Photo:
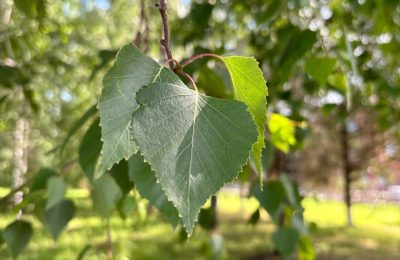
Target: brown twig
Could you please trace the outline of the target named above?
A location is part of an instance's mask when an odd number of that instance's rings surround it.
[[[176,72],[176,69],[174,65],[172,53],[170,47],[170,39],[168,22],[167,5],[167,0],[160,0],[160,2],[156,5],[158,8],[162,19],[163,29],[163,38],[160,42],[166,52],[167,60],[170,60],[169,64],[170,68]]]
[[[177,73],[181,74],[183,76],[189,80],[193,86],[195,91],[198,91],[197,88],[196,84],[192,77],[181,69],[179,68],[177,71]]]
[[[185,67],[194,61],[195,61],[202,58],[207,57],[211,57],[216,58],[221,60],[224,58],[221,56],[216,54],[210,53],[204,53],[200,54],[193,56],[184,62],[181,67],[183,68]]]

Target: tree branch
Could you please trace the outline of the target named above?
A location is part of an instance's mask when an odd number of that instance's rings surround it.
[[[169,65],[171,69],[175,71],[176,67],[174,65],[172,53],[170,47],[170,39],[168,22],[167,5],[167,0],[160,0],[159,4],[155,5],[158,7],[162,20],[163,28],[163,38],[160,42],[161,44],[164,48],[166,53],[167,59],[168,61],[169,59]]]

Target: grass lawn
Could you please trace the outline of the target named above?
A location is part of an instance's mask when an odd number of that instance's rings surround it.
[[[337,202],[328,202],[318,201],[312,198],[306,198],[303,203],[306,210],[305,217],[308,222],[314,222],[319,226],[312,236],[319,259],[400,259],[400,206],[392,204],[358,204],[354,206],[353,215],[355,227],[351,228],[344,228],[345,218],[343,203]],[[114,259],[206,259],[203,252],[209,238],[208,233],[198,228],[188,242],[179,243],[178,231],[173,231],[170,225],[162,220],[158,214],[155,212],[145,218],[136,215],[122,221],[116,213],[111,220]],[[36,219],[25,217],[33,221],[35,230],[32,240],[19,259],[38,259],[43,260],[52,259],[76,259],[80,252],[88,245],[93,245],[87,252],[85,259],[107,259],[105,241],[106,235],[105,222],[93,213],[87,192],[83,190],[70,190],[67,195],[77,203],[78,207],[77,216],[69,224],[67,230],[61,236],[58,242],[54,243],[41,224]],[[223,234],[227,253],[230,259],[257,259],[253,256],[268,254],[273,250],[270,238],[274,228],[264,211],[261,222],[255,227],[246,225],[246,221],[259,204],[253,199],[240,198],[236,193],[220,192],[218,203],[220,219],[219,233]],[[13,220],[13,216],[4,215],[0,217],[0,229],[4,228],[7,224]],[[3,246],[0,250],[0,259],[10,259],[10,253],[8,249]],[[0,190],[0,196],[5,193]]]

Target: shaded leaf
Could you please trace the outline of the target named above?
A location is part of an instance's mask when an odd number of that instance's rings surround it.
[[[0,85],[2,85],[5,87],[10,88],[16,85],[14,84],[23,86],[27,84],[30,80],[23,72],[21,68],[8,66],[0,65]]]
[[[89,80],[92,80],[100,70],[106,67],[115,57],[118,51],[116,50],[100,50],[98,54],[99,60],[100,58],[100,63],[97,65],[96,65],[91,74]]]
[[[272,240],[275,246],[282,255],[289,259],[295,251],[300,238],[299,233],[295,230],[291,228],[280,227],[272,236]]]
[[[60,147],[60,150],[63,151],[63,150],[68,143],[70,139],[86,122],[86,121],[97,113],[97,110],[96,105],[94,105],[90,107],[82,116],[73,126],[69,131],[66,138],[64,140]]]
[[[42,190],[47,188],[47,183],[49,178],[57,175],[57,174],[53,169],[47,168],[42,168],[44,169],[40,169],[36,174],[34,178],[31,186],[30,191],[31,192],[39,190]]]
[[[35,92],[31,89],[27,88],[23,88],[23,92],[24,96],[28,102],[33,111],[36,113],[39,111],[39,105],[37,101],[35,96],[36,96]]]
[[[116,182],[123,193],[123,195],[126,195],[133,187],[133,183],[130,179],[128,169],[128,164],[126,160],[121,160],[118,164],[114,165],[110,171],[111,176]]]
[[[74,203],[70,200],[63,200],[56,205],[45,211],[43,215],[43,221],[46,228],[51,234],[54,240],[56,241],[63,230],[64,230],[68,223],[73,217],[75,213],[75,207]]]
[[[102,145],[101,140],[101,129],[99,125],[100,120],[99,118],[94,121],[85,134],[81,142],[79,149],[79,163],[86,176],[91,183],[93,182],[94,174],[96,167],[97,162],[100,155]]]
[[[261,153],[264,146],[264,131],[267,120],[266,115],[266,109],[267,101],[266,103],[267,89],[266,82],[256,60],[251,57],[246,57],[233,56],[229,57],[224,57],[223,60],[230,74],[234,91],[234,98],[245,103],[249,112],[250,112],[257,126],[258,134],[257,142],[252,146],[252,156],[255,162],[257,171],[260,176],[260,181],[262,172]]]
[[[310,30],[306,30],[302,31],[299,27],[291,26],[285,30],[288,31],[282,31],[283,38],[278,40],[283,40],[285,43],[283,50],[278,50],[280,54],[276,66],[276,73],[279,74],[279,82],[283,83],[287,81],[293,67],[295,63],[303,57],[313,46],[317,39],[316,33]]]
[[[117,206],[118,212],[119,210],[120,216],[124,219],[125,219],[134,212],[134,211],[136,207],[136,201],[134,197],[132,196],[127,195],[121,200],[119,202]]]
[[[216,213],[214,208],[210,206],[211,207],[203,208],[200,210],[199,219],[199,225],[203,228],[207,230],[211,230],[215,229],[217,217],[216,219]]]
[[[284,187],[280,181],[274,181],[269,181],[265,183],[262,191],[257,185],[253,187],[252,195],[257,198],[260,204],[270,215],[274,221],[277,221],[282,208],[282,204],[286,196]]]
[[[223,78],[214,71],[205,66],[204,66],[198,71],[197,86],[198,88],[204,90],[205,94],[211,96],[223,98],[227,96],[227,92],[225,86],[225,84]]]
[[[61,202],[64,198],[65,192],[67,187],[62,177],[57,176],[53,176],[48,179],[47,184],[47,189],[48,197],[45,208],[47,210],[51,208]]]
[[[138,104],[135,98],[137,91],[147,84],[160,81],[173,83],[184,86],[180,79],[170,70],[161,66],[156,62],[142,53],[134,45],[130,44],[125,46],[118,52],[115,64],[113,66],[104,77],[102,93],[98,105],[100,113],[100,123],[102,130],[102,139],[103,143],[102,152],[102,156],[99,169],[97,173],[99,177],[107,170],[111,169],[112,165],[124,158],[128,160],[131,156],[137,152],[137,147],[130,134],[130,124],[132,113],[137,109]]]
[[[45,12],[46,6],[46,0],[14,0],[14,2],[18,9],[24,13],[27,17],[32,18],[37,18],[41,19],[45,16],[46,10]]]
[[[172,202],[169,201],[161,187],[160,183],[157,182],[154,171],[152,171],[150,165],[144,162],[143,156],[137,153],[130,158],[128,162],[129,168],[129,174],[130,178],[135,184],[135,186],[139,193],[141,197],[145,198],[165,216],[174,228],[178,225],[179,221],[178,213]]]
[[[166,83],[154,83],[138,92],[137,100],[141,105],[132,116],[132,133],[146,161],[150,163],[167,196],[174,203],[190,236],[201,207],[211,195],[215,194],[225,183],[234,180],[248,159],[251,147],[257,139],[256,127],[244,104],[235,100],[224,100],[200,95],[199,93],[188,88]]]
[[[93,204],[94,208],[102,217],[107,218],[111,216],[112,212],[116,206],[117,202],[122,198],[122,192],[117,184],[113,178],[107,173],[103,175],[99,178],[94,180],[93,184],[92,193]]]
[[[33,232],[32,226],[29,222],[21,220],[17,220],[10,224],[3,230],[2,235],[5,242],[10,249],[14,258],[15,258],[22,252],[29,242],[32,236]]]
[[[0,250],[5,241],[4,240],[3,236],[1,235],[3,231],[1,229],[0,232]]]
[[[282,174],[280,177],[281,182],[283,185],[285,189],[287,196],[288,200],[290,204],[293,208],[300,207],[301,207],[301,203],[300,205],[301,199],[302,199],[298,189],[298,185],[295,182],[291,181],[287,174]]]
[[[252,214],[249,219],[247,223],[252,225],[256,225],[259,221],[260,217],[260,210],[258,209],[256,209]]]

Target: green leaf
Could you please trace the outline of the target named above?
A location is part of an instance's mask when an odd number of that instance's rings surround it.
[[[260,210],[258,209],[256,209],[252,214],[249,219],[247,223],[252,225],[254,226],[259,222],[260,218]]]
[[[126,219],[129,215],[133,213],[136,207],[136,201],[134,197],[128,195],[118,202],[117,208],[120,214],[121,218]]]
[[[1,250],[2,246],[4,243],[5,242],[3,236],[1,235],[3,231],[1,229],[0,231],[0,248]]]
[[[196,83],[198,88],[204,90],[206,95],[223,98],[227,96],[227,92],[223,78],[219,75],[213,70],[210,69],[206,66],[202,66],[198,73],[197,83]]]
[[[86,121],[97,113],[97,110],[96,105],[94,105],[90,107],[83,115],[73,126],[69,131],[66,138],[64,140],[60,147],[60,150],[63,151],[63,150],[68,143],[70,139],[78,130],[82,128],[82,127],[86,122]]]
[[[101,140],[101,129],[99,125],[100,120],[99,118],[94,121],[85,134],[80,145],[79,150],[79,163],[86,176],[91,183],[93,182],[94,174],[96,167],[97,162],[99,157],[102,145]]]
[[[289,150],[291,145],[293,145],[296,143],[295,132],[295,124],[291,120],[284,116],[277,114],[273,113],[270,118],[268,123],[271,139],[272,144],[276,147],[283,152],[287,153]]]
[[[117,50],[112,49],[110,50],[100,50],[98,54],[99,60],[100,58],[100,63],[96,65],[91,74],[89,78],[89,80],[92,80],[100,70],[106,67],[115,57],[117,53]]]
[[[47,182],[47,189],[48,197],[45,209],[47,210],[51,208],[56,205],[64,199],[65,192],[67,187],[62,177],[56,176],[52,177],[50,177]]]
[[[210,206],[211,207],[203,208],[200,211],[199,218],[198,222],[200,226],[206,230],[212,230],[216,227],[217,223],[217,218],[216,213],[214,208]]]
[[[285,41],[285,45],[284,49],[280,51],[278,62],[276,65],[278,70],[275,72],[279,74],[279,81],[282,83],[288,80],[290,74],[295,63],[299,60],[312,48],[314,44],[317,40],[317,34],[310,30],[306,30],[302,31],[297,27],[292,27],[287,38],[285,35]]]
[[[0,65],[0,86],[3,86],[7,88],[11,88],[16,85],[20,85],[25,87],[26,84],[30,82],[31,78],[24,73],[24,72],[21,68],[8,66]]]
[[[75,207],[74,203],[70,200],[62,200],[61,202],[49,209],[44,212],[43,217],[43,221],[46,228],[51,234],[55,242],[61,233],[67,225],[68,223],[73,217],[75,213]]]
[[[37,14],[37,8],[38,0],[14,0],[14,2],[17,8],[21,11],[27,16],[31,18],[34,18]]]
[[[274,244],[278,250],[285,258],[290,259],[290,258],[296,249],[298,243],[300,238],[299,233],[295,230],[291,228],[287,228],[281,227],[272,235],[272,240]]]
[[[251,57],[246,57],[232,56],[230,57],[224,57],[223,60],[230,74],[233,85],[234,93],[234,98],[245,103],[257,126],[258,134],[257,142],[252,146],[252,156],[255,162],[257,171],[261,177],[262,172],[261,153],[264,146],[264,133],[266,122],[266,101],[267,91],[266,82],[256,60]]]
[[[146,199],[164,215],[175,229],[179,222],[179,216],[177,211],[173,204],[169,201],[161,187],[160,183],[157,182],[154,171],[152,171],[150,165],[144,161],[143,156],[137,153],[130,158],[128,162],[129,168],[129,174],[130,178],[135,184],[135,186],[141,196]]]
[[[267,181],[263,186],[263,190],[257,185],[253,187],[252,195],[257,198],[261,205],[270,215],[274,221],[277,221],[282,208],[282,203],[286,197],[285,190],[283,184],[279,181]]]
[[[10,224],[3,230],[2,235],[5,242],[10,249],[14,258],[15,258],[22,252],[29,242],[32,236],[33,232],[32,226],[29,222],[21,220],[17,220]]]
[[[331,58],[325,57],[313,57],[307,61],[304,67],[305,71],[318,82],[321,86],[325,85],[328,79],[328,77],[331,73],[335,66],[336,62],[336,60]]]
[[[118,185],[123,193],[124,197],[133,187],[133,183],[130,179],[128,169],[128,164],[126,160],[121,160],[118,164],[114,165],[110,171],[111,176],[115,181]]]
[[[130,133],[131,117],[133,112],[138,108],[138,104],[135,98],[137,91],[147,84],[160,81],[173,83],[179,85],[184,86],[180,79],[170,70],[161,66],[156,62],[142,53],[132,45],[130,44],[123,47],[118,53],[115,63],[105,76],[103,80],[103,89],[98,105],[100,113],[100,123],[102,130],[102,139],[103,143],[101,163],[97,175],[100,176],[107,170],[111,169],[112,165],[124,158],[128,160],[131,156],[137,152],[137,147]]]
[[[316,259],[316,255],[315,250],[313,246],[312,242],[310,238],[306,236],[302,236],[300,239],[299,244],[299,249],[298,256],[299,254],[299,259],[304,260],[312,260]]]
[[[346,76],[342,73],[335,73],[337,74],[330,75],[328,78],[328,83],[335,89],[341,91],[341,93],[346,93],[348,88],[347,83]]]
[[[104,174],[99,178],[94,180],[92,192],[92,196],[94,208],[102,217],[107,218],[111,216],[112,212],[116,206],[117,202],[122,198],[123,194],[119,187],[113,178],[108,174]]]
[[[298,189],[298,187],[296,183],[290,180],[289,176],[286,174],[282,174],[280,177],[281,182],[283,185],[285,189],[287,196],[288,200],[290,204],[293,208],[301,207],[301,203],[300,205],[301,199],[302,199]]]
[[[33,112],[38,113],[39,109],[39,105],[37,101],[36,94],[37,93],[33,90],[25,87],[23,89],[23,93],[25,98],[28,102],[33,111]]]
[[[138,93],[137,100],[141,105],[133,115],[132,120],[132,133],[146,161],[150,163],[168,198],[173,202],[181,217],[184,225],[189,235],[191,234],[201,206],[226,183],[234,180],[248,159],[251,146],[257,141],[257,134],[256,127],[244,104],[235,100],[224,100],[200,95],[199,93],[188,88],[166,83],[154,83],[145,88]]]
[[[43,19],[46,13],[46,0],[14,0],[14,2],[18,9],[24,13],[28,18],[38,18],[39,20]]]
[[[40,169],[34,178],[32,184],[30,188],[30,192],[46,189],[48,180],[51,177],[56,176],[56,172],[52,169],[48,168],[42,168],[44,169]]]

